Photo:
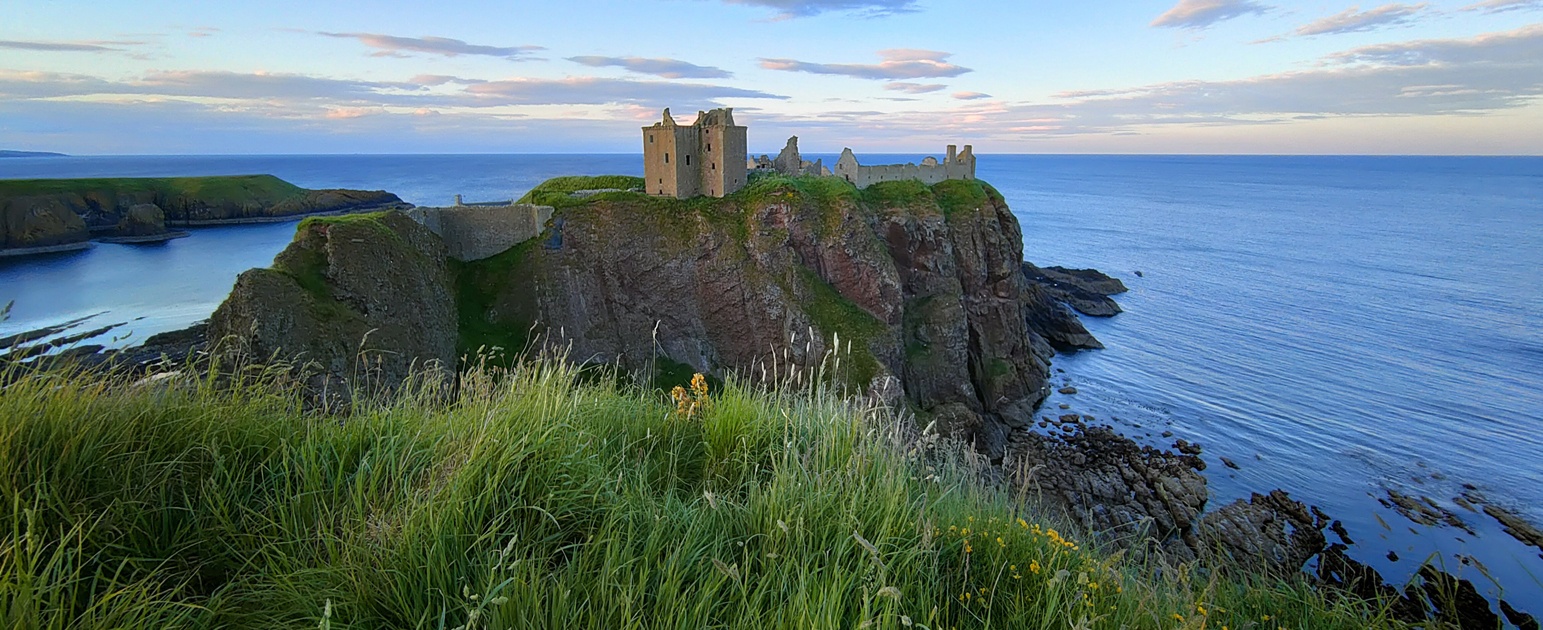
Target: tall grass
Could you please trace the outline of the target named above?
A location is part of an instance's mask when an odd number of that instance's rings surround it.
[[[564,361],[547,359],[466,373],[454,401],[428,387],[384,403],[363,402],[346,418],[304,414],[298,388],[278,369],[231,380],[188,372],[151,382],[68,371],[6,375],[0,402],[0,618],[12,628],[281,627],[332,628],[1349,628],[1393,626],[1364,604],[1331,601],[1300,582],[1231,582],[1140,564],[1091,546],[1023,507],[1009,492],[983,485],[969,455],[920,436],[885,411],[848,402],[821,386],[760,386],[732,378],[715,391],[683,390],[692,405],[611,379],[584,378]]]

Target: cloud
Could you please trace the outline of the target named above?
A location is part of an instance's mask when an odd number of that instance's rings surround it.
[[[828,12],[854,12],[871,17],[877,17],[917,11],[916,0],[723,0],[729,4],[745,5],[766,7],[779,11],[775,18],[780,20],[812,16]]]
[[[1293,34],[1299,36],[1348,33],[1374,30],[1381,27],[1409,23],[1418,14],[1425,11],[1429,6],[1427,2],[1412,5],[1391,3],[1364,12],[1359,10],[1359,6],[1354,6],[1340,13],[1317,20],[1297,28]]]
[[[371,55],[379,57],[402,57],[404,52],[414,52],[446,56],[473,55],[498,57],[514,60],[528,60],[530,53],[546,48],[532,45],[501,47],[470,44],[462,40],[439,37],[430,37],[412,38],[370,33],[346,33],[318,32],[319,35],[336,38],[355,39],[368,46],[379,50]]]
[[[1056,95],[1083,116],[1104,111],[1110,120],[1181,121],[1218,117],[1225,119],[1265,118],[1301,115],[1343,116],[1434,115],[1471,114],[1524,106],[1543,95],[1543,24],[1465,39],[1424,40],[1362,47],[1327,56],[1317,69],[1266,75],[1231,81],[1182,81],[1115,90],[1069,92]]]
[[[732,73],[716,67],[698,65],[676,59],[660,58],[585,56],[568,57],[570,61],[593,67],[620,67],[633,72],[649,74],[671,79],[694,78],[731,78]]]
[[[1250,0],[1180,0],[1177,4],[1151,22],[1149,26],[1197,29],[1203,29],[1220,22],[1245,15],[1265,13],[1271,8]]]
[[[141,42],[46,42],[30,41],[0,40],[0,49],[10,49],[52,52],[114,52],[121,51],[121,49],[102,45],[108,43],[123,45],[133,45]]]
[[[1461,11],[1482,11],[1486,13],[1496,13],[1516,10],[1543,9],[1543,0],[1488,0],[1463,7]]]
[[[616,104],[638,104],[661,107],[697,102],[707,102],[725,98],[787,99],[787,97],[760,91],[722,86],[655,81],[641,81],[587,77],[560,79],[521,78],[473,84],[465,88],[466,93],[474,97],[477,105]]]
[[[989,94],[978,92],[966,91],[952,93],[952,98],[960,100],[975,100],[991,98],[992,96]]]
[[[921,94],[945,90],[947,86],[943,84],[921,84],[909,82],[893,82],[885,85],[883,89],[891,91],[899,91],[911,94]]]
[[[885,80],[955,77],[973,70],[946,62],[951,53],[914,49],[890,49],[878,51],[882,61],[877,64],[828,64],[812,63],[788,59],[760,58],[760,66],[767,69],[853,77],[862,79]]]

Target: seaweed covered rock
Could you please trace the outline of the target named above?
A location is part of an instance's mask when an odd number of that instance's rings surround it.
[[[240,275],[231,294],[210,318],[209,338],[226,352],[240,352],[259,359],[275,356],[315,366],[328,377],[359,385],[394,387],[417,367],[453,368],[456,360],[457,314],[444,245],[436,235],[398,211],[324,219],[309,219],[300,225],[294,242],[276,257],[272,269],[252,269]]]

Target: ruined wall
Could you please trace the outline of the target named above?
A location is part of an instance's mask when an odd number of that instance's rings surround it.
[[[890,181],[918,180],[929,185],[952,179],[970,180],[975,178],[976,159],[971,145],[965,145],[963,152],[957,152],[956,145],[948,145],[947,156],[941,163],[929,156],[920,165],[912,163],[905,164],[861,166],[850,148],[845,149],[837,162],[833,173],[860,188],[865,188],[873,184]]]
[[[449,257],[465,262],[487,258],[503,252],[516,245],[539,235],[554,212],[553,207],[528,204],[513,204],[501,206],[458,206],[442,208],[419,207],[408,210],[407,215],[439,236],[444,241]]]

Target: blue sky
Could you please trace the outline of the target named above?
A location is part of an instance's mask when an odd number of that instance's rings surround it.
[[[600,0],[411,2],[270,0],[265,2],[16,0],[0,4],[0,148],[95,154],[215,153],[638,152],[639,127],[657,120],[667,105],[684,123],[698,110],[729,105],[750,129],[752,151],[773,152],[795,133],[804,151],[935,151],[945,143],[973,143],[980,153],[1250,153],[1539,154],[1543,135],[1543,0],[1471,0],[1370,4],[1257,0],[1115,0],[1095,3],[1010,0]]]

